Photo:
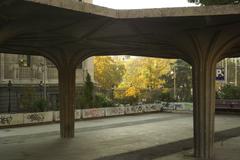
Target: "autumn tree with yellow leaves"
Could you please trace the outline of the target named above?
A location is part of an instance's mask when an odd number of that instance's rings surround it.
[[[155,58],[139,57],[133,57],[125,59],[123,56],[115,56],[117,57],[109,56],[101,56],[99,57],[95,57],[94,61],[95,67],[95,80],[98,84],[100,86],[104,89],[112,90],[114,86],[114,97],[117,99],[123,99],[127,100],[131,103],[138,100],[141,95],[143,90],[151,90],[160,89],[166,81],[162,77],[170,72],[171,68],[171,63],[175,63],[175,60]]]
[[[132,57],[124,62],[126,70],[126,74],[125,72],[122,82],[118,85],[118,87],[115,91],[115,98],[118,99],[127,99],[131,104],[134,101],[138,102],[137,101],[142,97],[143,99],[145,93],[142,91],[151,90],[156,90],[161,89],[163,85],[165,82],[165,80],[161,78],[163,75],[168,74],[171,69],[171,63],[175,62],[175,60],[165,59],[154,58],[138,57]]]
[[[171,68],[170,64],[174,62],[176,60],[164,59],[154,58],[138,57],[134,57],[129,60],[125,62],[126,73],[125,74],[123,78],[123,80],[119,86],[119,88],[128,88],[132,86],[134,86],[139,89],[156,89],[161,87],[164,83],[165,82],[161,77],[169,72]]]
[[[110,56],[99,56],[94,58],[94,62],[95,70],[94,68],[95,79],[99,86],[105,89],[111,89],[116,86],[118,86],[118,84],[122,82],[123,75],[125,74],[125,66],[121,60],[117,58],[114,58]]]

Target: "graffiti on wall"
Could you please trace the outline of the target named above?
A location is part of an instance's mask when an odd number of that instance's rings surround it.
[[[44,119],[45,118],[43,114],[35,113],[31,114],[30,113],[27,117],[27,119],[31,121],[32,122],[42,122]]]
[[[0,118],[0,123],[4,125],[7,124],[9,125],[11,123],[12,119],[13,119],[11,115],[1,115]]]
[[[144,110],[144,106],[140,105],[138,106],[134,106],[126,107],[125,111],[127,115],[128,114],[139,113],[142,113]]]
[[[146,105],[145,108],[145,112],[149,112],[160,111],[161,106],[154,105],[150,104],[152,105]]]
[[[104,109],[85,109],[87,110],[83,110],[83,118],[87,118],[98,117],[103,117],[104,115]]]
[[[114,107],[112,108],[106,108],[106,116],[111,116],[120,115],[124,115],[124,107]]]
[[[53,116],[53,120],[56,121],[60,121],[60,112],[58,111],[54,111]]]
[[[81,119],[81,110],[75,110],[75,119]]]

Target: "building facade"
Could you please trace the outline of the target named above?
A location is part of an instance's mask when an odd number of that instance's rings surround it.
[[[76,0],[79,1],[86,2],[87,3],[91,3],[92,5],[93,1],[94,0]]]
[[[93,3],[93,0],[83,0],[83,2],[89,3]]]
[[[19,106],[21,106],[20,101],[26,89],[26,86],[33,88],[39,96],[43,97],[49,101],[51,107],[55,107],[59,105],[58,94],[59,94],[58,87],[58,72],[56,66],[49,60],[39,56],[14,55],[0,53],[0,112],[8,112],[10,107],[11,112],[16,112],[20,110]],[[76,84],[79,88],[83,83],[88,72],[91,76],[91,77],[94,82],[94,67],[93,58],[88,58],[79,65],[76,71]],[[93,0],[75,0],[80,1],[93,4]]]
[[[11,54],[6,54],[0,53],[0,112],[6,112],[10,109],[13,113],[19,111],[19,107],[21,104],[20,100],[26,90],[27,86],[33,88],[36,96],[44,98],[49,101],[51,107],[56,107],[58,104],[58,71],[56,67],[52,62],[45,58],[40,56],[15,55]],[[90,74],[93,81],[94,81],[94,68],[93,57],[91,57],[82,62],[78,67],[76,71],[76,84],[79,88],[83,83],[88,72]]]

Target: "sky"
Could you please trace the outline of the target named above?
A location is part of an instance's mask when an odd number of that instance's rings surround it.
[[[183,7],[192,6],[196,6],[195,4],[189,3],[188,4],[187,0],[93,0],[93,3],[97,5],[104,6],[109,8],[120,9],[134,9],[151,8],[161,8],[178,7]]]

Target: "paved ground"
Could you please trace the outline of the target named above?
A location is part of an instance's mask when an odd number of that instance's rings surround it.
[[[59,139],[59,124],[18,128],[0,130],[0,159],[3,160],[86,160],[172,160],[194,159],[191,157],[192,139],[192,114],[161,113],[157,114],[153,114],[119,117],[104,119],[81,121],[76,123],[76,137],[73,139]],[[239,160],[240,154],[240,116],[228,115],[218,115],[216,119],[216,160]]]

